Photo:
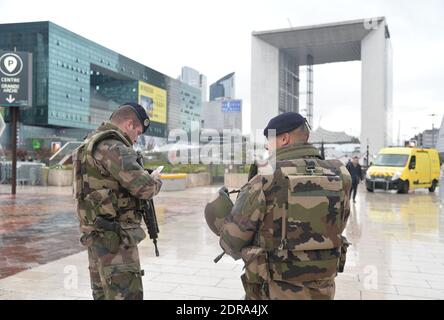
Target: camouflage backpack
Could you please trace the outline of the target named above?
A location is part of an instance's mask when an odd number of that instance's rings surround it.
[[[253,248],[244,251],[243,257],[246,262],[246,281],[250,283],[265,283],[271,280],[290,282],[298,282],[316,280],[334,276],[337,272],[342,240],[341,236],[347,217],[343,216],[345,195],[343,177],[343,165],[338,161],[328,161],[315,158],[279,161],[276,162],[276,170],[273,175],[263,176],[263,190],[266,200],[267,209],[256,239],[259,248]]]

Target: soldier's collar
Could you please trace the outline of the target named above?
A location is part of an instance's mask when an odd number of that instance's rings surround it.
[[[297,143],[291,145],[285,146],[277,149],[275,155],[272,156],[279,160],[288,160],[306,157],[319,157],[320,159],[320,154],[318,149],[309,143]]]
[[[116,125],[110,122],[106,121],[101,124],[97,130],[98,131],[114,130],[118,132],[128,141],[131,146],[133,145],[133,143],[130,137],[129,137],[127,133],[122,130]]]

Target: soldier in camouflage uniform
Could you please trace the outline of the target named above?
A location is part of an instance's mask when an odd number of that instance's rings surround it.
[[[305,118],[296,113],[288,112],[271,119],[263,134],[268,137],[268,130],[276,130],[276,137],[269,139],[269,146],[274,145],[268,166],[263,167],[242,187],[234,205],[227,199],[227,195],[217,197],[216,201],[210,201],[206,208],[205,215],[207,222],[220,238],[220,244],[224,251],[235,259],[243,259],[245,266],[245,272],[241,277],[246,294],[246,299],[333,299],[335,291],[335,275],[343,269],[348,241],[342,236],[350,211],[349,204],[350,176],[344,165],[336,160],[321,160],[319,151],[308,142],[309,128]],[[222,188],[219,193],[227,192]]]
[[[132,148],[139,135],[145,132],[149,125],[149,119],[145,110],[139,104],[127,103],[118,108],[110,117],[110,121],[104,123],[87,137],[82,145],[73,152],[73,159],[75,180],[74,185],[75,197],[77,201],[77,212],[80,223],[81,241],[88,249],[90,277],[93,297],[95,300],[134,299],[143,299],[142,277],[143,273],[140,266],[137,244],[147,236],[140,225],[142,219],[139,199],[150,199],[159,192],[162,184],[158,174],[149,174],[137,161],[138,154]]]

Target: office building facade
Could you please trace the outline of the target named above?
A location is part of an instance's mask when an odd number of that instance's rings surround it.
[[[129,101],[136,101],[148,108],[152,124],[146,134],[166,141],[168,130],[168,116],[175,117],[168,109],[168,90],[182,92],[193,91],[189,86],[179,81],[174,81],[166,75],[117,53],[51,22],[40,22],[5,24],[0,24],[0,50],[10,51],[15,50],[33,53],[33,106],[20,111],[20,128],[21,132],[19,144],[29,146],[31,138],[39,137],[45,139],[62,135],[67,139],[80,139],[109,117],[119,104]],[[200,102],[200,92],[193,92]],[[6,121],[10,118],[6,109],[5,115]],[[2,140],[8,139],[5,133]],[[183,109],[172,108],[178,112]],[[184,113],[185,119],[188,113]]]
[[[187,84],[196,88],[200,89],[201,93],[201,100],[202,102],[207,101],[207,80],[206,76],[202,74],[198,71],[190,67],[186,66],[185,65],[182,69],[181,74],[179,78],[181,81]]]
[[[168,102],[169,100],[168,109],[168,123],[169,131],[176,129],[181,129],[187,132],[190,132],[192,122],[199,123],[201,116],[201,110],[202,104],[200,95],[201,91],[193,86],[188,85],[185,83],[175,79],[168,79],[167,82]]]
[[[210,101],[213,101],[221,99],[235,99],[235,73],[233,72],[223,77],[214,83],[210,85]]]
[[[206,129],[215,129],[221,133],[225,129],[239,129],[242,133],[242,100],[235,100],[225,99],[223,100],[218,100],[214,101],[204,102],[202,106],[201,117],[201,128]]]

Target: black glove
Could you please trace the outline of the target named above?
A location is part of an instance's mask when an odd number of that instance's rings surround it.
[[[227,194],[229,194],[229,190],[224,186],[222,186],[219,190],[219,192],[223,192]]]
[[[258,171],[258,168],[256,163],[253,163],[250,167],[250,169],[248,177],[248,181],[256,175],[257,175]]]

